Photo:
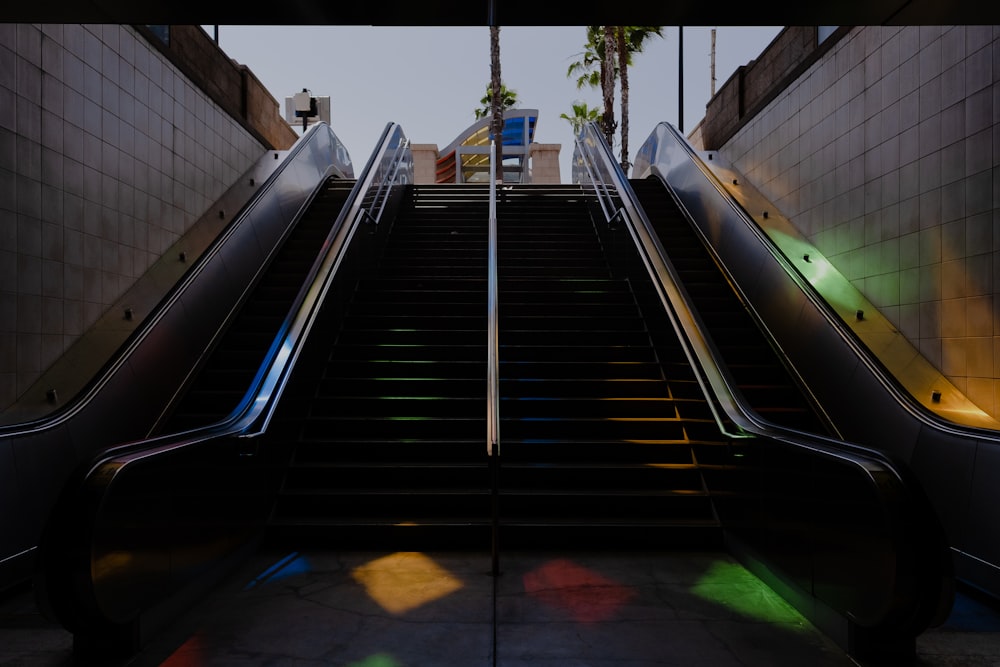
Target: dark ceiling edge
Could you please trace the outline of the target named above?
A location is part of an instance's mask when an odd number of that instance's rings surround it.
[[[74,3],[10,2],[0,10],[0,23],[93,23],[233,25],[320,25],[426,27],[489,26],[489,2],[495,2],[497,25],[550,27],[628,22],[637,25],[679,25],[697,27],[736,26],[793,25],[977,25],[1000,24],[1000,3],[980,0],[842,0],[832,3],[752,3],[729,0],[680,0],[653,2],[646,0],[576,0],[562,4],[549,1],[541,12],[537,0],[381,0],[376,3],[363,0],[286,0],[279,4],[271,3],[179,0],[167,1],[82,0]]]

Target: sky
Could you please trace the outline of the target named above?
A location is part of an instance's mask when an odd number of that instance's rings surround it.
[[[217,28],[220,48],[231,58],[248,67],[278,102],[280,114],[285,114],[285,99],[306,88],[316,97],[330,97],[331,128],[350,153],[356,175],[363,169],[388,122],[398,123],[411,143],[446,146],[471,125],[490,79],[489,27],[283,26],[204,26],[211,36]],[[501,76],[505,85],[516,92],[519,108],[539,110],[535,142],[560,145],[561,180],[569,182],[574,139],[570,125],[560,114],[572,115],[572,105],[579,100],[599,109],[603,104],[599,89],[578,89],[574,79],[567,76],[568,67],[581,59],[586,38],[586,27],[500,27]],[[668,26],[635,57],[629,71],[629,156],[631,161],[659,122],[668,122],[688,134],[702,118],[712,90],[712,26],[683,27]],[[715,89],[720,88],[738,69],[758,57],[780,31],[780,26],[746,27],[722,26],[715,28]],[[683,119],[680,111],[681,40],[683,44]],[[616,118],[620,114],[616,97]]]

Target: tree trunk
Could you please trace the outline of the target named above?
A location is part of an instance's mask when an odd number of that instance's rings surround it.
[[[621,96],[621,165],[627,178],[630,165],[629,158],[628,135],[629,128],[628,123],[628,101],[629,97],[628,68],[629,51],[626,36],[627,28],[620,25],[617,29],[618,35],[618,53]]]
[[[496,144],[496,177],[499,182],[503,182],[503,174],[502,133],[504,125],[503,110],[501,95],[501,84],[499,27],[490,25],[491,49],[491,82],[492,98],[491,102],[492,112],[491,132]]]
[[[615,54],[615,40],[614,36],[615,30],[613,26],[604,26],[604,54],[601,73],[604,108],[603,123],[605,137],[609,147],[613,147],[614,139],[614,133],[616,125],[614,119],[614,90],[615,74],[614,70]]]

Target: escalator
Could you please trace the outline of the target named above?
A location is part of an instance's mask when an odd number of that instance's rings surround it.
[[[354,185],[356,180],[329,177],[258,280],[252,292],[209,352],[167,417],[157,427],[159,433],[177,433],[209,424],[230,414],[240,403],[288,314],[290,309]]]
[[[120,300],[127,322],[118,322],[118,307],[110,309],[52,368],[54,400],[44,406],[31,400],[30,412],[39,417],[0,426],[0,450],[19,463],[3,467],[2,480],[9,507],[17,508],[0,516],[0,588],[24,581],[36,571],[42,540],[66,496],[81,476],[109,452],[136,445],[157,431],[167,408],[196,369],[217,333],[242,299],[320,185],[331,175],[348,181],[354,178],[349,156],[328,125],[316,124],[286,154],[268,151],[208,211],[138,278]]]
[[[720,266],[716,263],[659,179],[631,179],[630,184],[664,249],[700,316],[701,320],[743,396],[756,413],[775,424],[805,432],[834,436],[833,427],[826,421],[821,411],[803,390],[801,383],[796,383],[780,355],[769,343]]]

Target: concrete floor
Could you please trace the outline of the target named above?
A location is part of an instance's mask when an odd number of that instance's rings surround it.
[[[849,667],[858,664],[727,554],[694,552],[623,554],[585,553],[518,553],[502,557],[500,577],[491,576],[491,561],[485,553],[259,553],[245,568],[193,611],[161,634],[128,664],[134,667],[323,666],[346,667],[605,667],[674,665],[688,667]],[[1000,614],[966,595],[959,595],[951,619],[918,639],[917,667],[974,667],[1000,664]],[[0,599],[0,667],[50,667],[74,665],[71,635],[37,614],[30,591],[16,591]]]

